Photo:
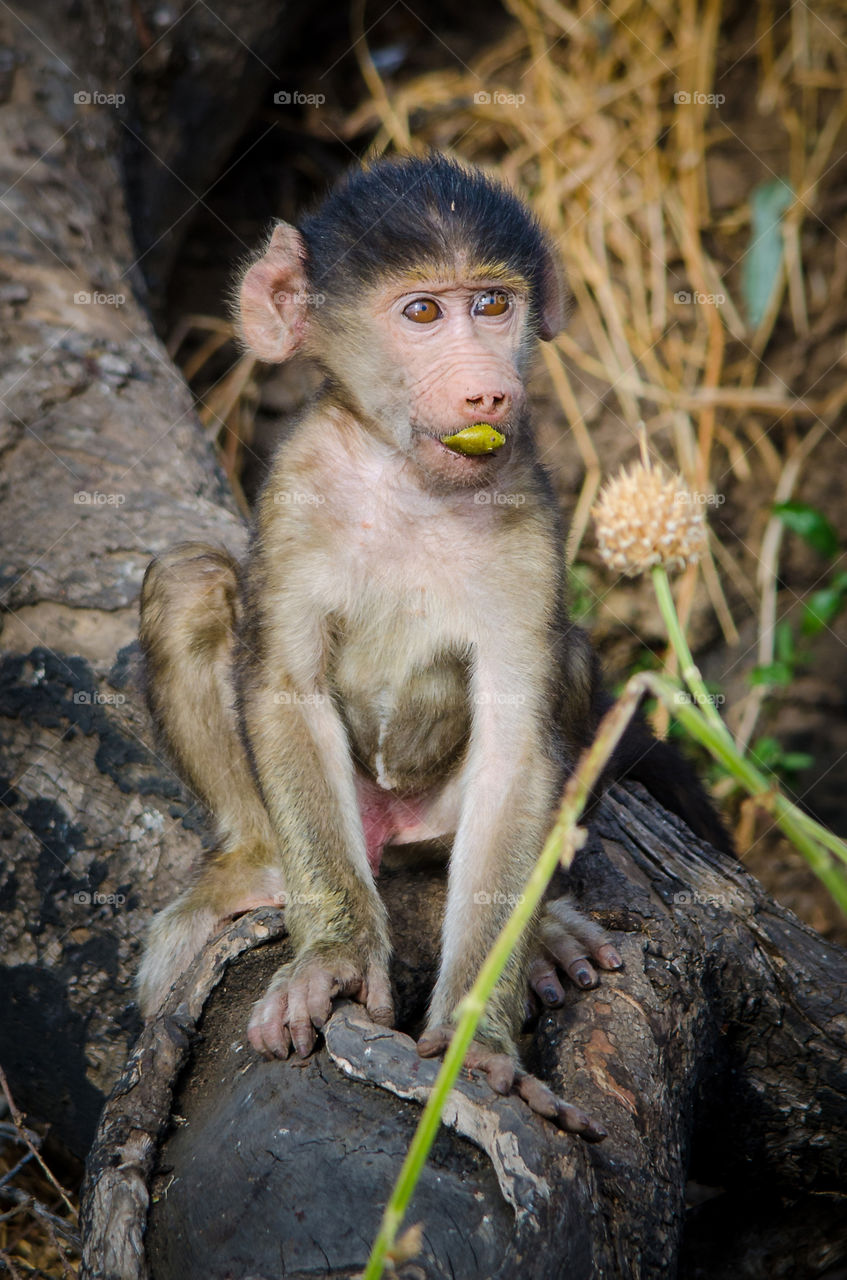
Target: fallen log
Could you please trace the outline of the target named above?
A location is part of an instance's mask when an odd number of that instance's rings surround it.
[[[847,959],[770,899],[740,865],[698,842],[637,787],[614,787],[593,818],[593,841],[579,856],[572,873],[581,903],[614,932],[626,968],[590,992],[571,990],[564,1009],[543,1015],[527,1044],[527,1061],[565,1096],[602,1121],[610,1136],[596,1148],[557,1132],[512,1098],[499,1099],[467,1072],[451,1097],[442,1132],[407,1217],[423,1226],[423,1251],[400,1275],[534,1280],[601,1275],[671,1277],[680,1271],[689,1181],[708,1184],[727,1208],[756,1184],[761,1212],[784,1196],[830,1215],[829,1246],[838,1252],[845,1230],[831,1212],[843,1185],[847,1147],[844,1001]],[[409,1035],[376,1027],[349,1001],[335,1010],[318,1053],[306,1061],[264,1062],[245,1045],[249,1005],[286,952],[280,922],[258,913],[235,924],[204,956],[141,1039],[106,1110],[90,1160],[83,1210],[86,1275],[109,1277],[348,1276],[360,1271],[437,1066],[419,1059]],[[389,871],[382,883],[392,920],[402,1027],[416,1030],[436,958],[438,910],[444,890],[436,870]]]

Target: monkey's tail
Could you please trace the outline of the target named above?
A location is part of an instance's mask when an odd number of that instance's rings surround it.
[[[184,892],[167,907],[155,915],[150,924],[143,957],[136,979],[136,987],[139,1005],[145,1020],[155,1015],[174,983],[185,972],[221,921],[210,908],[199,907],[194,901],[193,889]]]

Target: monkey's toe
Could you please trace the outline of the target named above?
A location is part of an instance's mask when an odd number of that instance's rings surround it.
[[[305,1058],[314,1050],[318,1033],[329,1019],[335,997],[345,996],[364,1004],[373,1020],[384,1025],[392,1025],[394,1013],[387,969],[372,963],[365,976],[359,965],[342,957],[332,960],[306,956],[293,964],[283,966],[274,976],[264,997],[255,1004],[248,1026],[248,1040],[253,1048],[264,1056],[287,1057],[293,1047],[298,1056]]]
[[[606,1130],[583,1111],[560,1098],[537,1077],[525,1072],[510,1054],[494,1050],[475,1039],[468,1047],[465,1057],[465,1067],[483,1071],[492,1089],[500,1095],[506,1095],[513,1091],[526,1102],[532,1111],[555,1124],[561,1130],[579,1135],[585,1140],[593,1143],[601,1141],[607,1136]],[[426,1030],[417,1042],[417,1053],[423,1057],[433,1057],[445,1052],[454,1034],[451,1027],[441,1024]]]
[[[514,1084],[517,1068],[516,1062],[509,1054],[496,1051],[474,1039],[469,1045],[465,1055],[464,1065],[468,1068],[484,1071],[493,1090],[502,1095],[508,1094]],[[426,1030],[417,1041],[417,1050],[420,1057],[435,1057],[446,1051],[452,1039],[453,1031],[449,1025],[440,1024]]]
[[[587,1141],[594,1143],[602,1141],[607,1135],[607,1131],[597,1122],[591,1119],[585,1112],[561,1099],[545,1084],[535,1076],[519,1070],[515,1079],[516,1090],[534,1112],[550,1120],[564,1131],[577,1134]]]
[[[365,985],[365,1003],[368,1014],[374,1022],[386,1026],[393,1026],[395,1019],[394,1007],[388,971],[380,965],[372,964],[369,968]]]
[[[247,1029],[248,1041],[253,1049],[265,1057],[287,1058],[291,1050],[292,1041],[288,1023],[288,1009],[287,992],[278,990],[271,990],[254,1005]]]
[[[531,960],[528,977],[531,987],[547,1007],[558,1007],[563,1004],[565,996],[564,991],[558,979],[555,962],[546,955],[537,955]]]
[[[594,965],[603,970],[614,971],[622,968],[623,962],[609,936],[601,926],[581,915],[567,898],[547,902],[536,932],[536,952],[529,969],[529,984],[547,1007],[557,1007],[564,1001],[564,992],[557,978],[556,969],[562,970],[578,986],[587,989],[598,985],[599,977]]]

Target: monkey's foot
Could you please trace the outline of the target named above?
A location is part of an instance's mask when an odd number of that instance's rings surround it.
[[[346,996],[364,1005],[373,1022],[389,1026],[393,1025],[394,1011],[387,969],[373,962],[365,969],[350,960],[306,959],[281,967],[274,976],[265,995],[254,1005],[247,1032],[250,1045],[263,1056],[286,1058],[293,1047],[299,1056],[307,1057],[314,1047],[317,1033],[329,1019],[334,998]]]
[[[533,1112],[549,1120],[562,1130],[582,1136],[584,1140],[594,1143],[602,1141],[607,1135],[607,1131],[580,1109],[559,1098],[539,1079],[523,1070],[514,1058],[506,1053],[495,1051],[475,1039],[469,1046],[465,1058],[466,1067],[484,1072],[493,1090],[503,1096],[513,1091],[525,1101]],[[454,1031],[451,1027],[441,1024],[426,1030],[417,1042],[418,1055],[425,1058],[437,1056],[447,1050]]]
[[[598,985],[599,977],[591,962],[602,970],[615,971],[622,967],[623,962],[610,937],[601,927],[578,912],[568,897],[547,902],[537,927],[529,970],[529,985],[546,1007],[558,1007],[564,1002],[565,994],[556,970],[566,973],[574,983],[585,989]]]

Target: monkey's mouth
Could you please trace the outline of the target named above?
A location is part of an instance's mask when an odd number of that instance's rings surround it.
[[[439,437],[440,443],[455,453],[471,457],[489,456],[501,448],[506,442],[506,436],[495,427],[485,422],[478,422],[449,435]]]
[[[465,435],[466,427],[436,433],[429,429],[419,429],[418,440],[437,446],[438,453],[451,457],[458,463],[483,464],[508,453],[511,442],[511,435],[508,426],[501,424],[497,427],[487,423],[474,424],[471,430],[480,432],[480,439]],[[492,441],[490,446],[486,441]]]
[[[489,483],[494,474],[498,472],[512,453],[513,438],[510,423],[500,423],[497,427],[489,423],[472,424],[472,429],[485,431],[489,439],[496,433],[495,448],[470,450],[455,447],[455,440],[467,429],[461,427],[450,430],[446,423],[444,429],[436,432],[430,424],[413,426],[415,460],[427,473],[449,486],[474,487]]]

